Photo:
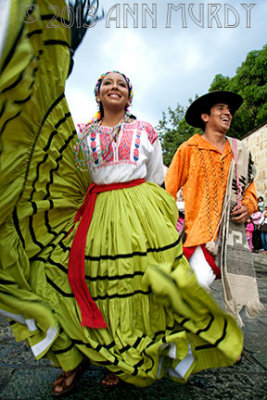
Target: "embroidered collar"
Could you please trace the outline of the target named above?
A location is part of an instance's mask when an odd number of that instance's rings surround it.
[[[107,139],[101,149],[102,155],[103,160],[108,151],[111,141],[115,139],[118,135],[123,127],[123,124],[133,122],[131,117],[127,112],[118,124],[113,127],[109,127],[101,126],[101,120],[96,122],[89,123],[85,125],[82,130],[82,135],[77,141],[74,147],[75,161],[76,167],[83,172],[88,171],[88,165],[95,161],[96,154],[93,156],[89,151],[86,160],[79,157],[79,153],[82,149],[82,144],[84,140],[89,136],[91,140],[95,140],[97,132],[104,132],[108,135]]]
[[[213,144],[206,140],[202,138],[200,134],[196,134],[187,141],[188,145],[191,146],[197,147],[197,148],[205,150],[212,150],[221,154],[225,156],[229,153],[232,153],[232,150],[227,136],[226,135],[227,142],[224,150],[222,154]]]

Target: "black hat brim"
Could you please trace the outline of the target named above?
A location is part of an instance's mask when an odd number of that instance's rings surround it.
[[[203,127],[203,122],[201,118],[201,114],[205,113],[209,113],[210,109],[216,104],[221,103],[227,104],[229,106],[232,116],[236,112],[243,102],[243,98],[238,94],[233,92],[227,91],[214,91],[206,94],[200,97],[193,102],[188,108],[185,116],[186,122],[190,125],[194,127]]]

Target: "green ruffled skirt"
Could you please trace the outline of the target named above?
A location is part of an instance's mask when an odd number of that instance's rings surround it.
[[[17,268],[13,269],[12,282],[3,282],[3,292],[8,287],[8,293],[0,295],[0,300],[5,300],[5,309],[13,320],[13,329],[17,340],[27,338],[36,357],[46,356],[65,370],[71,369],[80,363],[83,357],[88,357],[91,362],[107,367],[126,381],[141,386],[149,384],[165,375],[184,381],[192,373],[207,368],[229,365],[237,360],[242,348],[242,335],[233,318],[225,314],[198,284],[196,278],[182,253],[182,244],[176,231],[177,211],[174,199],[162,189],[151,183],[145,183],[135,187],[98,194],[94,213],[87,237],[85,253],[85,276],[90,293],[103,315],[109,328],[103,329],[92,329],[81,326],[81,313],[68,282],[68,259],[71,246],[77,227],[53,246],[46,246],[30,260],[29,276],[23,276],[29,287],[21,296],[15,283],[19,283],[24,272],[23,258],[18,261]],[[73,218],[69,222],[69,230],[73,225]]]
[[[198,285],[196,278],[182,254],[182,244],[176,231],[177,211],[174,199],[160,187],[148,182],[131,188],[98,194],[92,221],[87,236],[85,252],[85,277],[90,293],[103,315],[108,329],[91,329],[81,326],[81,313],[68,282],[68,262],[70,249],[78,224],[74,225],[74,216],[84,199],[90,178],[75,168],[73,147],[76,140],[76,134],[64,95],[64,86],[68,71],[70,31],[57,19],[58,29],[48,29],[47,22],[51,16],[48,2],[36,1],[33,14],[36,23],[26,24],[20,17],[26,2],[12,1],[8,35],[1,59],[0,99],[1,121],[0,232],[0,312],[8,317],[17,340],[27,340],[36,358],[46,357],[65,370],[73,369],[86,357],[93,363],[105,367],[119,375],[122,380],[141,386],[145,386],[166,375],[183,382],[193,373],[209,368],[231,365],[237,360],[242,350],[242,334],[233,318],[222,311],[207,292]],[[58,7],[64,8],[65,1],[58,1]]]

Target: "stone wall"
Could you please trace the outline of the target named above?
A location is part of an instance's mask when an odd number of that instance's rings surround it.
[[[242,140],[242,141],[247,147],[251,152],[254,161],[257,169],[257,173],[255,181],[257,193],[258,198],[260,196],[264,197],[265,203],[267,205],[267,122],[258,128],[248,133]]]

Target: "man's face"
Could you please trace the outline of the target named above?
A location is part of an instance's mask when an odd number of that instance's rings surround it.
[[[210,111],[210,115],[208,114],[202,114],[201,117],[206,124],[206,129],[213,130],[217,131],[221,133],[226,133],[229,129],[231,124],[232,118],[232,117],[229,106],[227,104],[223,103],[218,103],[213,106]]]

